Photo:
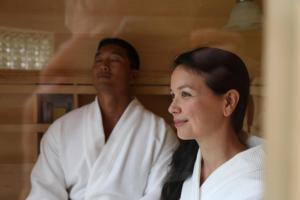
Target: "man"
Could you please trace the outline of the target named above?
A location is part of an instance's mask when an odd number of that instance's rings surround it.
[[[144,108],[130,93],[130,84],[137,74],[139,67],[139,58],[135,48],[125,41],[117,38],[106,38],[99,43],[93,68],[93,81],[97,92],[97,96],[94,102],[73,111],[67,114],[53,123],[44,136],[41,143],[41,150],[38,160],[33,169],[31,177],[32,188],[27,200],[56,199],[61,200],[65,199],[108,200],[133,200],[137,199],[152,200],[159,199],[163,180],[166,174],[171,155],[177,144],[176,136],[162,118],[156,116]]]

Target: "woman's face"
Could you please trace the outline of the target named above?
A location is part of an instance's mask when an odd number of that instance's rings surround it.
[[[205,80],[203,76],[192,71],[188,69],[181,65],[179,65],[173,72],[171,78],[171,95],[173,98],[172,102],[168,110],[173,116],[174,124],[177,130],[178,137],[185,140],[202,138],[211,134],[217,131],[217,129],[221,127],[224,122],[223,110],[224,104],[223,97],[222,95],[218,96],[214,94],[212,90],[205,84]]]

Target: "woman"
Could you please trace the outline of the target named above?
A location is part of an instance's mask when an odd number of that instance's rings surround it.
[[[162,190],[162,200],[169,200],[237,200],[253,200],[262,199],[263,193],[263,162],[264,152],[261,145],[255,146],[249,145],[247,136],[242,130],[243,122],[249,97],[249,76],[246,67],[241,59],[234,54],[221,49],[204,47],[181,54],[174,62],[174,70],[171,77],[171,95],[173,99],[168,111],[173,115],[178,137],[182,140],[180,145],[174,154],[170,170]]]

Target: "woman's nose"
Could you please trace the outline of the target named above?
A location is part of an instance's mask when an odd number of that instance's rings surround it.
[[[179,113],[180,111],[180,109],[177,104],[175,100],[173,98],[173,100],[168,109],[168,112],[173,115]]]

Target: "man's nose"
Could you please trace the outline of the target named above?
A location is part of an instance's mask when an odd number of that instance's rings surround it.
[[[109,60],[104,60],[100,65],[100,69],[105,72],[109,72],[110,70],[110,64]]]
[[[101,67],[102,71],[107,72],[111,71],[110,70],[109,66],[105,64],[102,64]]]

